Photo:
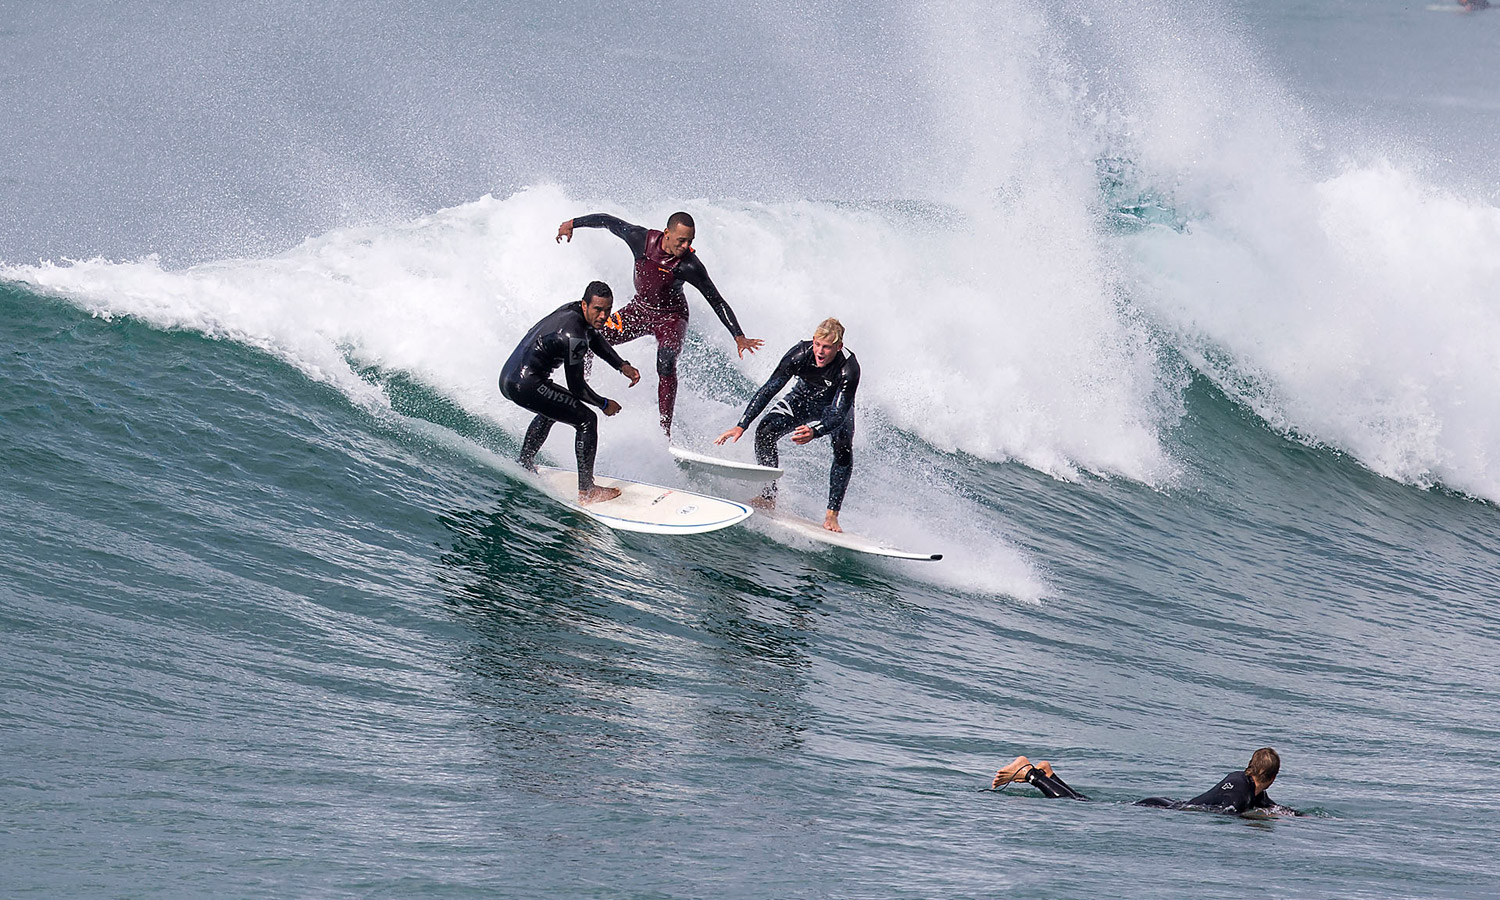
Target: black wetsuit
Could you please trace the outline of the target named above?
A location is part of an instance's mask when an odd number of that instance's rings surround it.
[[[853,458],[852,443],[855,426],[854,404],[860,377],[860,368],[855,355],[841,349],[823,368],[816,365],[812,340],[805,340],[797,344],[786,353],[768,381],[752,397],[738,426],[744,430],[794,377],[798,380],[791,391],[773,406],[756,428],[755,451],[758,464],[775,467],[779,464],[777,441],[801,425],[809,425],[818,437],[832,435],[833,460],[827,510],[839,512],[852,472]],[[775,482],[766,487],[765,497],[775,497]]]
[[[597,445],[597,416],[584,406],[585,402],[604,409],[609,401],[592,390],[585,380],[583,366],[587,351],[591,350],[618,371],[626,364],[584,317],[581,302],[574,301],[563,305],[536,324],[520,342],[503,367],[499,379],[500,390],[506,398],[538,414],[527,430],[519,460],[524,467],[535,470],[535,457],[555,421],[563,421],[576,428],[575,448],[580,492],[594,488],[593,469]],[[568,389],[564,389],[550,380],[551,373],[560,365],[564,366]]]
[[[1048,775],[1039,768],[1033,767],[1027,773],[1024,780],[1034,786],[1049,798],[1065,798],[1086,801],[1091,799],[1071,788],[1056,774]]]
[[[1238,814],[1250,809],[1265,809],[1295,815],[1295,811],[1275,804],[1265,793],[1256,791],[1253,782],[1244,771],[1236,771],[1228,774],[1213,788],[1187,801],[1161,797],[1144,798],[1133,805],[1156,808],[1202,810]],[[1069,786],[1057,775],[1048,775],[1037,768],[1031,768],[1023,779],[1050,798],[1090,799]]]
[[[1212,811],[1239,814],[1249,809],[1282,809],[1263,792],[1257,792],[1251,778],[1243,771],[1236,771],[1228,774],[1213,788],[1187,801],[1161,797],[1151,797],[1139,801],[1134,805],[1158,808],[1179,809],[1200,809]]]

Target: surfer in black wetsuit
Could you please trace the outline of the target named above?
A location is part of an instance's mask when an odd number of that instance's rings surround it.
[[[537,414],[527,430],[519,460],[523,467],[535,472],[535,456],[557,420],[574,426],[580,504],[587,504],[615,498],[621,492],[616,488],[596,486],[592,477],[597,445],[597,416],[583,404],[599,406],[608,417],[617,414],[621,408],[619,403],[599,396],[586,382],[582,365],[589,349],[628,378],[632,387],[640,380],[640,372],[619,357],[597,330],[609,316],[613,300],[611,288],[602,281],[592,281],[585,290],[582,301],[563,305],[536,324],[517,346],[502,369],[499,380],[501,393],[508,399]],[[550,380],[551,373],[562,364],[568,386],[566,390]]]
[[[749,425],[794,377],[798,380],[790,392],[772,407],[756,429],[755,451],[758,464],[774,467],[779,464],[777,440],[790,433],[795,444],[804,445],[819,437],[831,436],[833,459],[824,529],[841,533],[838,515],[853,469],[854,401],[859,384],[860,370],[856,357],[843,349],[844,328],[836,318],[825,319],[814,332],[812,340],[797,343],[784,356],[769,379],[751,399],[739,424],[720,435],[715,442],[737,441]],[[775,508],[776,487],[774,481],[751,504],[763,508]]]
[[[658,231],[635,225],[607,214],[592,214],[569,219],[560,225],[555,240],[571,242],[574,228],[606,228],[626,243],[634,255],[634,297],[619,313],[611,317],[601,331],[610,345],[626,343],[651,333],[657,340],[658,399],[661,427],[670,435],[677,390],[676,364],[687,330],[689,310],[681,285],[685,282],[698,289],[735,340],[739,355],[757,350],[764,341],[745,337],[730,307],[718,291],[691,245],[696,226],[690,214],[678,211],[669,217],[665,231]]]
[[[1150,797],[1138,801],[1133,805],[1156,808],[1202,810],[1225,813],[1240,814],[1252,809],[1261,810],[1278,815],[1298,815],[1297,811],[1277,804],[1265,794],[1279,773],[1280,759],[1276,751],[1268,747],[1256,750],[1245,770],[1228,773],[1215,787],[1189,800],[1178,800],[1162,797]],[[998,771],[992,782],[992,789],[997,789],[1014,782],[1021,781],[1031,784],[1049,798],[1065,798],[1087,801],[1088,797],[1070,787],[1055,772],[1049,762],[1041,761],[1034,764],[1024,756],[1019,756],[1011,763]]]

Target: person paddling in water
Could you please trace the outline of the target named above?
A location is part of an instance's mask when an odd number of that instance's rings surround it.
[[[604,338],[611,345],[627,343],[650,333],[657,340],[658,401],[661,426],[670,438],[677,391],[677,360],[687,331],[689,311],[682,285],[685,281],[699,290],[734,339],[740,357],[761,347],[764,341],[746,338],[729,305],[720,294],[691,246],[695,233],[695,222],[687,212],[674,212],[663,231],[651,230],[602,213],[580,216],[561,223],[555,240],[571,242],[575,228],[606,228],[626,243],[634,254],[634,298],[602,327]]]
[[[1265,794],[1279,773],[1280,757],[1272,747],[1256,749],[1244,771],[1231,771],[1213,788],[1189,800],[1184,801],[1161,797],[1150,797],[1138,801],[1133,805],[1156,808],[1205,810],[1225,813],[1240,814],[1252,809],[1261,810],[1278,815],[1299,815],[1296,810],[1278,805]],[[1047,761],[1031,762],[1026,756],[1018,756],[1013,762],[997,771],[990,788],[998,789],[1014,782],[1023,782],[1033,785],[1048,798],[1064,798],[1087,801],[1088,797],[1067,785]]]
[[[714,441],[718,445],[737,440],[767,405],[794,377],[798,380],[790,392],[761,420],[755,434],[755,454],[759,465],[778,467],[777,441],[789,433],[794,443],[802,446],[822,436],[831,436],[833,455],[827,508],[823,528],[840,533],[839,512],[852,472],[855,398],[861,373],[855,356],[843,348],[844,327],[837,319],[828,318],[818,325],[811,340],[799,342],[786,353],[767,382],[752,397],[739,424],[727,430]],[[776,488],[774,481],[750,504],[769,510],[775,508]]]
[[[568,302],[538,322],[523,338],[502,368],[499,380],[500,392],[509,400],[537,414],[528,427],[518,461],[526,469],[536,472],[535,458],[556,420],[574,425],[579,497],[581,505],[610,500],[620,495],[618,488],[596,486],[593,475],[597,444],[597,417],[585,404],[597,405],[607,417],[619,413],[621,405],[594,392],[585,379],[584,360],[590,349],[626,377],[633,388],[641,378],[639,371],[619,356],[597,331],[610,314],[614,297],[609,286],[600,280],[587,285],[581,302]],[[551,373],[562,364],[568,386],[566,390],[550,380]]]

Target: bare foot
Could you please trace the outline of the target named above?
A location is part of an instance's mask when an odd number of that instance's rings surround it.
[[[992,789],[997,789],[1018,780],[1022,780],[1023,775],[1032,767],[1031,762],[1023,755],[1016,758],[1013,762],[998,770],[992,782]]]
[[[752,508],[767,510],[774,510],[776,506],[776,502],[774,498],[769,498],[761,495],[757,495],[749,500],[748,503]]]
[[[580,505],[586,505],[611,500],[619,496],[622,492],[617,488],[596,486],[585,492],[580,490],[579,501]]]
[[[823,526],[825,530],[841,534],[843,530],[840,525],[838,519],[838,512],[830,510],[826,512],[825,519]]]

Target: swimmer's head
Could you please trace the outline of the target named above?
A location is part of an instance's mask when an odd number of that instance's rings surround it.
[[[1278,753],[1273,748],[1265,747],[1255,751],[1245,770],[1246,775],[1254,781],[1258,790],[1262,792],[1269,788],[1279,773],[1280,761]]]

